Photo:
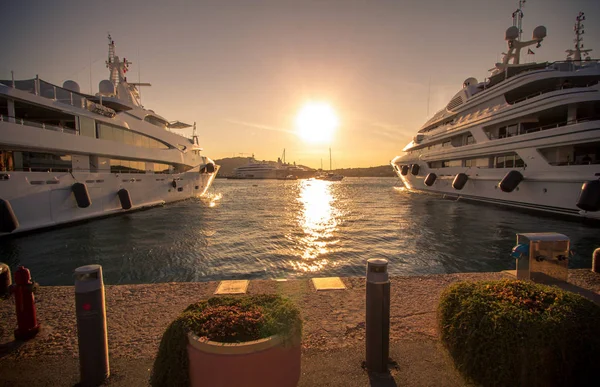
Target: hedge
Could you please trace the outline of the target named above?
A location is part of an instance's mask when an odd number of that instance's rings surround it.
[[[579,386],[597,385],[599,379],[596,369],[600,363],[600,307],[582,296],[553,287],[520,281],[503,280],[486,282],[463,282],[452,285],[443,292],[439,306],[438,319],[442,342],[453,359],[456,367],[466,380],[482,386]]]

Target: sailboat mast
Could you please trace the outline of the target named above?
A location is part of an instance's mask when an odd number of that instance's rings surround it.
[[[329,148],[330,164],[330,171],[332,171],[332,161],[331,152],[331,148]]]

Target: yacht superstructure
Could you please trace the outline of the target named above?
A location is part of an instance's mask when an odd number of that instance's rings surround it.
[[[391,163],[394,169],[407,188],[444,194],[449,196],[571,216],[600,219],[600,63],[589,58],[589,49],[584,50],[582,41],[584,13],[578,14],[574,28],[576,36],[574,49],[567,50],[568,60],[549,63],[520,63],[521,49],[535,45],[539,48],[546,35],[546,27],[540,26],[534,30],[532,40],[521,41],[522,2],[513,14],[513,26],[506,31],[507,50],[502,62],[495,65],[489,78],[480,83],[474,78],[466,79],[461,90],[450,100],[447,106],[426,122],[415,137]]]
[[[125,75],[131,62],[116,56],[114,42],[109,35],[109,54],[106,63],[111,79],[101,81],[98,94],[93,96],[82,93],[74,81],[66,81],[61,88],[37,78],[25,80],[0,80],[0,236],[11,234],[163,204],[205,194],[219,169],[212,160],[202,155],[195,129],[191,139],[170,131],[192,126],[178,121],[171,122],[141,105],[138,87],[150,84],[129,83]]]

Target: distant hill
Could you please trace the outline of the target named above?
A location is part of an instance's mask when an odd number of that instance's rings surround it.
[[[366,168],[357,168],[339,169],[332,171],[347,177],[394,177],[395,175],[394,171],[391,165],[383,165],[381,166],[372,167]]]
[[[389,164],[380,166],[365,168],[347,168],[334,170],[333,172],[341,174],[347,177],[391,177],[395,176],[393,169]],[[233,170],[238,167],[248,164],[248,157],[232,157],[230,158],[226,158],[215,160],[216,164],[220,165],[220,169],[217,177],[224,178],[233,175]],[[316,173],[315,169],[301,165],[297,165],[309,171],[313,171]]]

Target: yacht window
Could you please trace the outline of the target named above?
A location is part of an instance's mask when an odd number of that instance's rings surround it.
[[[0,150],[0,172],[14,171],[15,169],[14,160],[12,151],[4,151]]]
[[[193,167],[186,165],[181,164],[177,164],[176,163],[174,172],[177,173],[182,173],[187,171],[191,169]]]
[[[81,116],[79,118],[79,129],[80,135],[90,137],[96,138],[96,129],[95,124],[93,119],[87,117]]]
[[[70,129],[70,133],[74,133],[76,126],[75,124],[76,116],[42,106],[31,104],[16,100],[18,101],[14,101],[15,115],[17,122],[23,121],[24,125],[34,126],[54,130],[64,131],[64,129]]]
[[[168,122],[164,121],[161,119],[157,117],[151,115],[147,115],[144,119],[145,121],[150,123],[161,128],[166,129],[168,125]]]
[[[114,141],[121,143],[124,143],[124,130],[119,128],[114,128],[113,135]]]
[[[111,172],[116,173],[145,173],[145,161],[137,161],[114,159],[110,159],[110,166]]]
[[[519,155],[515,155],[515,167],[524,167],[525,165],[524,161],[521,159]]]
[[[134,139],[134,133],[130,131],[124,131],[124,143],[128,145],[133,145],[135,144]]]
[[[600,142],[596,141],[571,145],[539,149],[539,151],[549,164],[558,166],[563,165],[577,165],[600,164]]]
[[[2,119],[3,121],[7,121],[8,113],[8,103],[6,98],[0,97],[0,114],[3,118]]]
[[[512,124],[514,125],[509,125],[506,129],[507,137],[515,136],[518,135],[518,124]]]
[[[154,173],[156,174],[160,174],[169,173],[169,165],[165,164],[158,163],[154,163]]]
[[[486,157],[487,158],[479,158],[475,159],[475,166],[478,168],[489,168],[490,166],[490,158]]]
[[[71,155],[58,154],[34,152],[14,152],[14,158],[16,163],[18,159],[18,165],[15,165],[16,170],[21,170],[35,172],[69,172],[72,168],[72,160]]]
[[[515,156],[513,155],[507,155],[509,156],[505,156],[505,168],[512,168],[514,165],[515,160]]]
[[[505,157],[503,156],[497,156],[495,159],[495,168],[504,168],[504,163]]]
[[[114,141],[114,131],[115,131],[112,126],[99,123],[98,124],[98,138],[101,139],[112,141]],[[117,130],[119,129],[114,128]]]

